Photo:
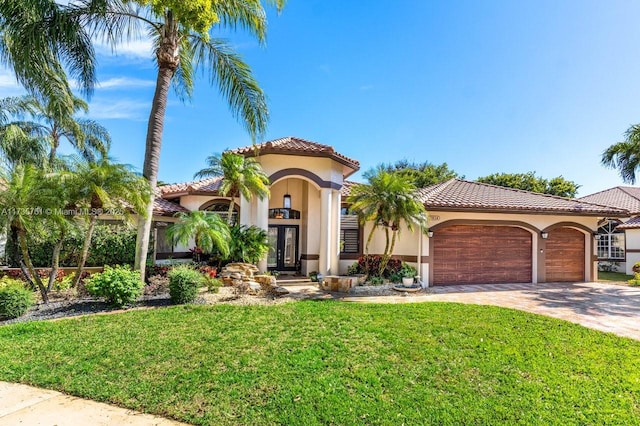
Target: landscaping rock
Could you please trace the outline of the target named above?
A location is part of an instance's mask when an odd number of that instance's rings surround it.
[[[276,287],[271,290],[272,294],[279,296],[287,295],[290,293],[289,290],[283,287],[279,286],[280,287]]]

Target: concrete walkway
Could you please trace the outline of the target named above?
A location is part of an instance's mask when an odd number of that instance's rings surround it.
[[[40,389],[25,385],[4,382],[0,382],[0,426],[89,426],[109,426],[113,425],[126,426],[175,426],[184,424],[166,419],[92,401],[69,396],[55,391]]]
[[[344,301],[382,303],[403,303],[440,301],[501,306],[561,319],[576,323],[590,328],[640,340],[640,288],[600,283],[551,283],[541,284],[463,285],[430,288],[430,293],[419,293],[396,296],[367,296],[333,295],[333,297]]]

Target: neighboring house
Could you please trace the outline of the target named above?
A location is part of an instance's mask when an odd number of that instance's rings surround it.
[[[640,188],[636,187],[618,186],[580,198],[581,201],[585,201],[628,211],[627,215],[623,217],[612,217],[602,216],[596,237],[598,250],[597,252],[600,269],[624,272],[630,275],[633,274],[632,268],[634,263],[640,262]]]
[[[594,236],[600,217],[621,217],[630,214],[624,209],[490,185],[454,179],[418,191],[416,195],[429,211],[429,233],[401,229],[394,256],[416,266],[423,280],[431,286],[464,283],[495,283],[571,281],[589,281],[596,278]],[[259,265],[260,269],[308,273],[314,270],[326,275],[344,274],[349,266],[363,254],[363,240],[372,225],[361,226],[356,216],[350,215],[345,200],[355,182],[345,180],[359,169],[359,162],[336,152],[332,147],[293,137],[289,137],[231,151],[247,156],[256,156],[271,181],[271,197],[267,200],[221,197],[218,192],[220,177],[159,187],[160,198],[155,203],[163,205],[165,216],[154,216],[157,259],[188,257],[187,247],[173,247],[163,238],[164,227],[174,220],[171,211],[206,210],[226,214],[230,202],[234,203],[236,216],[241,224],[257,226],[267,230],[271,247],[269,254]],[[382,253],[384,245],[383,232],[376,232],[369,253]]]

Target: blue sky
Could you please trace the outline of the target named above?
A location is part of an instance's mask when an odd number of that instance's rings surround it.
[[[625,129],[640,120],[640,28],[636,22],[640,12],[640,3],[629,1],[444,1],[410,0],[359,2],[320,0],[290,0],[280,16],[270,12],[267,46],[263,47],[242,32],[225,34],[250,65],[268,96],[271,119],[265,140],[292,135],[334,146],[341,153],[361,161],[362,172],[378,164],[403,159],[447,164],[469,180],[496,172],[535,172],[549,178],[560,175],[581,185],[580,196],[623,183],[615,171],[600,166],[600,155],[607,146],[622,139]],[[113,137],[112,156],[141,168],[144,151],[146,124],[155,82],[155,69],[146,42],[140,41],[119,50],[116,57],[106,48],[100,49],[99,72],[100,86],[91,100],[91,116],[106,126]],[[225,102],[204,76],[196,84],[194,99],[185,105],[172,96],[167,110],[159,179],[168,182],[191,180],[208,155],[251,143],[250,138],[230,113]],[[17,91],[7,71],[0,74],[0,93],[11,95]]]

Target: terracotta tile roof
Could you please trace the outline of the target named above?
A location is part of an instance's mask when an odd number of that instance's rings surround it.
[[[213,177],[200,180],[194,181],[160,186],[158,189],[160,190],[163,197],[174,196],[178,194],[205,193],[217,194],[222,177]]]
[[[344,201],[345,198],[349,196],[352,186],[360,184],[357,182],[349,181],[345,180],[344,182],[343,180],[343,185],[340,192],[341,192],[341,197]]]
[[[579,200],[608,206],[620,209],[628,210],[632,214],[640,214],[640,187],[632,187],[618,186],[616,187],[605,190],[579,198]]]
[[[640,217],[638,216],[637,216],[632,218],[626,222],[617,226],[616,225],[616,230],[621,229],[621,230],[630,229],[636,229],[640,228]]]
[[[623,215],[627,213],[623,210],[592,203],[544,194],[457,179],[447,181],[418,190],[418,197],[428,209],[462,209],[467,210],[528,212],[543,213],[569,213],[589,215]]]
[[[164,199],[157,196],[154,200],[153,211],[155,215],[160,215],[164,216],[169,215],[173,215],[179,212],[187,212],[188,210],[178,204]]]
[[[333,147],[299,138],[290,136],[273,140],[256,145],[248,146],[231,150],[231,152],[249,156],[272,154],[317,156],[330,158],[340,163],[349,167],[355,171],[359,170],[360,165],[358,161],[345,156],[335,151]]]
[[[187,212],[188,210],[178,204],[162,198],[162,193],[160,188],[156,188],[154,200],[153,205],[153,211],[154,215],[171,216],[179,212]]]
[[[452,179],[447,181],[419,189],[416,193],[416,198],[424,203],[427,209],[448,210],[464,210],[510,212],[553,213],[564,214],[569,213],[583,215],[609,215],[613,216],[626,215],[626,211],[605,206],[566,198],[475,182],[458,179]],[[345,182],[342,191],[342,196],[347,198],[349,189],[355,184],[350,181],[348,187]]]

